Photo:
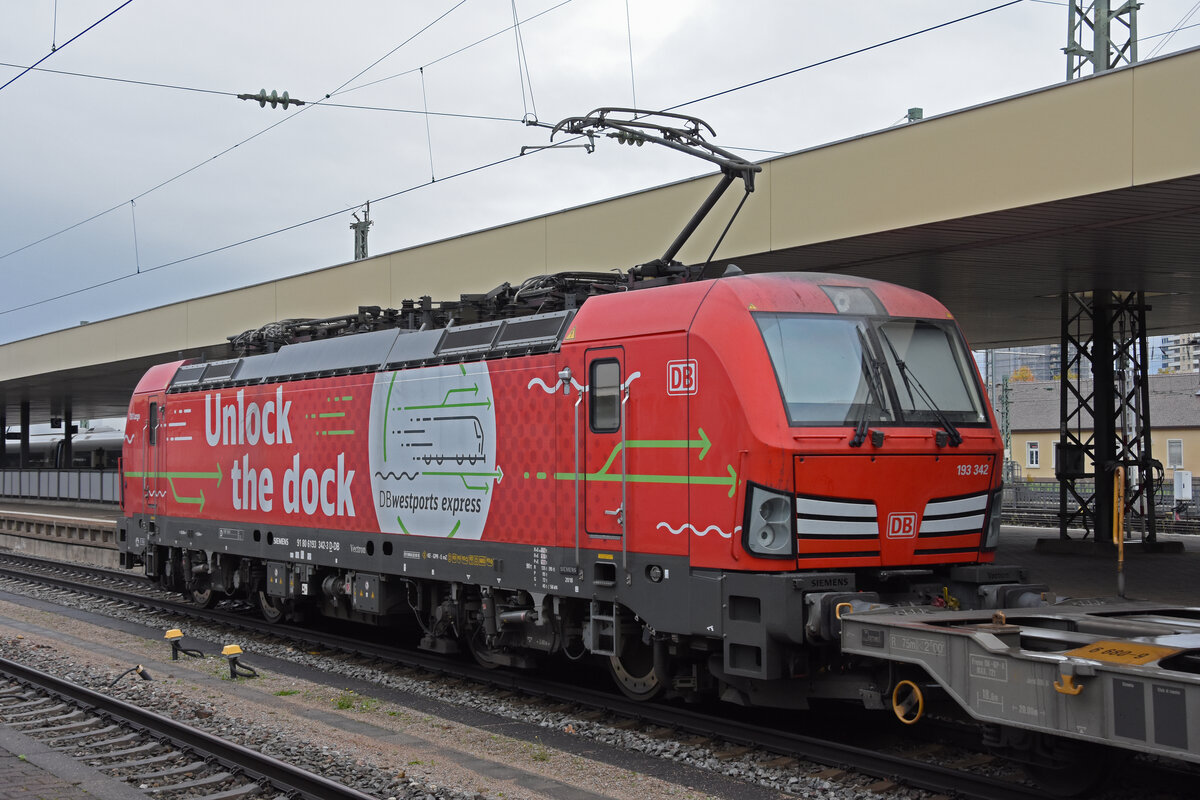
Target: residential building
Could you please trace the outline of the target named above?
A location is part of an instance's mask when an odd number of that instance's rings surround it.
[[[1166,482],[1172,482],[1176,470],[1187,470],[1200,479],[1200,374],[1192,373],[1154,374],[1149,377],[1149,395],[1152,456],[1163,464]],[[1011,432],[1011,449],[1009,458],[1017,464],[1021,477],[1027,479],[1054,479],[1056,464],[1056,445],[1059,439],[1060,402],[1058,381],[1037,381],[1033,382],[1011,382],[1009,386],[1009,425]],[[1091,381],[1083,381],[1080,386],[1085,395],[1091,393]],[[1081,425],[1092,425],[1090,417],[1082,414]]]

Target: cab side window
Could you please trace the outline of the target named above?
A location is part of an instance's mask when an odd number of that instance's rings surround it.
[[[620,430],[621,413],[620,402],[620,364],[615,359],[593,361],[591,365],[589,385],[590,401],[590,428],[593,433],[612,433]]]

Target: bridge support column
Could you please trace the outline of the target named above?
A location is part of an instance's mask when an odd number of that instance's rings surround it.
[[[1059,540],[1070,540],[1069,529],[1084,528],[1084,536],[1094,535],[1094,545],[1101,550],[1113,548],[1112,533],[1115,514],[1133,515],[1141,524],[1126,526],[1130,532],[1140,528],[1144,548],[1158,549],[1154,498],[1163,476],[1161,464],[1152,457],[1146,329],[1146,306],[1143,293],[1097,292],[1063,295],[1062,304],[1060,398],[1060,437],[1056,453],[1056,476],[1060,482]],[[1114,475],[1124,470],[1127,490],[1122,508],[1114,509]],[[1090,371],[1091,381],[1083,376]]]

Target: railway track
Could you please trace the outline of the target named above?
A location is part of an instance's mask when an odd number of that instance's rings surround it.
[[[1023,505],[1005,506],[1003,512],[1003,524],[1015,526],[1047,528],[1047,536],[1055,535],[1059,527],[1060,515],[1057,507],[1050,508],[1045,506]],[[1177,534],[1196,535],[1200,534],[1200,519],[1196,518],[1172,519],[1169,511],[1161,512],[1156,522],[1158,534]],[[1140,535],[1140,521],[1136,518],[1131,518],[1128,523],[1128,532],[1135,537]],[[1082,536],[1083,530],[1075,535]]]
[[[266,800],[282,796],[307,800],[372,800],[366,794],[184,724],[7,659],[0,659],[0,721],[114,778],[142,789],[148,796],[218,800]]]
[[[224,628],[232,627],[244,635],[288,640],[294,647],[340,653],[360,663],[368,662],[416,673],[434,680],[462,680],[483,690],[536,699],[552,707],[569,708],[573,714],[659,739],[667,737],[710,743],[712,752],[721,758],[747,750],[774,754],[774,762],[812,762],[827,767],[824,774],[873,776],[879,788],[891,781],[937,794],[993,800],[1021,800],[1044,796],[1036,788],[991,774],[932,762],[921,755],[902,755],[893,745],[883,746],[877,736],[860,734],[845,742],[799,733],[779,723],[765,723],[751,715],[739,719],[727,705],[712,709],[694,709],[672,704],[642,704],[613,692],[514,671],[492,670],[455,658],[393,647],[321,631],[269,624],[252,615],[219,608],[206,610],[180,600],[141,578],[105,570],[4,555],[0,557],[0,575],[12,580],[32,581],[62,592],[82,592],[118,604],[175,615]],[[954,759],[976,767],[989,761],[967,753]],[[962,729],[948,735],[963,737]],[[924,754],[939,749],[924,747]]]

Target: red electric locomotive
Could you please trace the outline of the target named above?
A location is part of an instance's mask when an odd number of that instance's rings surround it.
[[[275,347],[259,332],[242,340],[263,351],[221,361],[168,363],[149,370],[130,401],[123,464],[123,514],[119,535],[123,561],[206,604],[230,595],[256,599],[269,620],[305,613],[380,623],[415,614],[426,649],[468,648],[483,664],[525,666],[540,654],[604,656],[625,693],[647,699],[663,692],[714,693],[738,702],[803,707],[813,695],[877,699],[887,687],[838,653],[839,617],[845,609],[899,602],[983,606],[1001,603],[996,587],[1019,577],[991,564],[999,527],[1001,442],[964,339],[944,306],[924,294],[890,284],[832,274],[734,274],[706,281],[666,259],[623,276],[571,274],[545,277],[437,308],[426,300],[395,312],[366,309],[337,328],[302,322],[300,342]]]

